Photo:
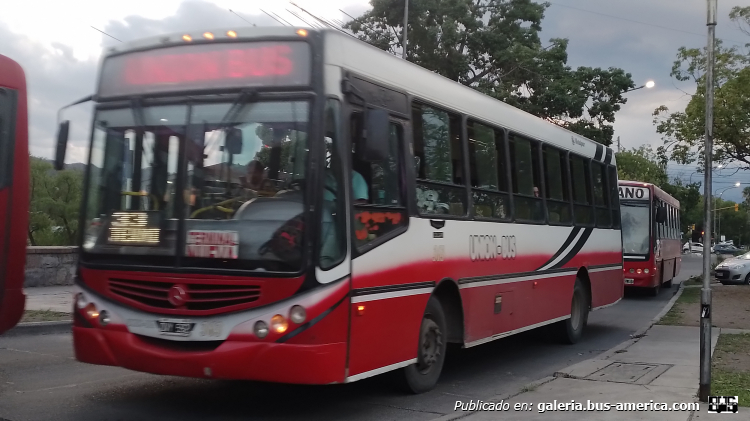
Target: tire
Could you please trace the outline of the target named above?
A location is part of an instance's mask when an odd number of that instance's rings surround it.
[[[583,331],[588,319],[589,309],[589,299],[587,291],[580,279],[576,278],[571,302],[571,317],[555,325],[555,329],[557,333],[558,340],[563,343],[568,344],[574,344],[578,342],[582,336]]]
[[[649,294],[651,296],[658,296],[661,289],[661,282],[659,281],[655,287],[651,288],[650,287]]]
[[[749,274],[745,277],[744,284],[746,285],[750,285],[750,273],[747,273]]]
[[[418,339],[417,362],[403,369],[402,388],[407,392],[414,394],[424,393],[434,388],[438,381],[445,361],[447,338],[447,324],[442,306],[437,298],[433,296],[429,300],[422,321]]]
[[[672,281],[673,281],[671,278],[670,280],[664,283],[663,286],[666,288],[671,288],[672,286]]]

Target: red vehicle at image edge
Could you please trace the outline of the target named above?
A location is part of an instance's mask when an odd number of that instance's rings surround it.
[[[658,295],[662,285],[670,287],[673,279],[679,274],[681,263],[680,202],[656,186],[649,183],[619,180],[619,191],[621,210],[624,262],[623,269],[625,287],[649,288],[652,295]]]
[[[73,332],[77,360],[166,375],[311,384],[350,382],[398,369],[403,385],[411,392],[426,392],[438,382],[448,342],[470,347],[547,324],[565,343],[579,341],[590,311],[617,303],[623,295],[621,238],[616,166],[612,150],[335,31],[282,28],[247,28],[162,36],[116,47],[105,52],[99,77],[82,215],[82,235]],[[69,123],[63,121],[58,141],[57,168],[62,167]]]
[[[29,196],[29,167],[26,82],[24,73],[20,65],[6,56],[0,55],[0,334],[15,326],[22,316],[25,304],[23,288],[26,254]]]

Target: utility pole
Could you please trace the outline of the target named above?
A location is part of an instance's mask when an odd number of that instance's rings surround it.
[[[406,60],[407,54],[407,39],[408,17],[408,6],[409,0],[404,0],[405,11],[404,13],[403,36],[402,46],[403,48],[402,59]]]
[[[708,35],[706,77],[706,91],[705,144],[704,148],[705,156],[704,194],[704,225],[705,229],[703,259],[703,285],[701,291],[700,338],[700,366],[699,399],[703,402],[707,402],[710,394],[711,372],[711,304],[712,300],[710,282],[710,273],[711,255],[710,251],[711,229],[712,171],[713,123],[714,89],[715,33],[717,5],[717,0],[707,0],[707,19]]]

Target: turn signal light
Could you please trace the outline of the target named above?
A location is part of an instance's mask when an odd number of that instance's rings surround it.
[[[202,35],[207,39],[212,40],[214,39],[214,35],[210,32],[206,32]]]
[[[277,314],[271,318],[271,330],[277,333],[285,333],[288,328],[288,321],[281,315]]]
[[[301,36],[304,37],[305,37],[309,34],[308,33],[305,29],[298,29],[296,33]]]
[[[227,32],[227,36],[231,38],[235,38],[237,37],[237,33],[235,31],[231,30]]]
[[[365,310],[365,306],[363,305],[358,305],[357,308],[357,314],[358,316],[362,316],[363,315]]]
[[[92,303],[90,303],[85,307],[84,312],[90,319],[95,319],[99,316],[99,312],[95,305]]]
[[[188,42],[192,41],[192,37],[191,36],[186,34],[187,35],[183,35],[182,38],[184,41]]]

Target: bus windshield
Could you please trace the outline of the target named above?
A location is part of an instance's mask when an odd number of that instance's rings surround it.
[[[301,239],[304,227],[303,204],[309,110],[307,101],[275,101],[247,102],[238,101],[180,105],[148,105],[97,110],[92,141],[86,212],[86,230],[82,250],[90,258],[105,260],[115,258],[118,263],[128,260],[155,265],[175,265],[179,255],[179,266],[281,271],[297,271],[301,269]]]
[[[622,203],[621,208],[622,232],[623,252],[626,254],[634,254],[645,255],[649,254],[650,244],[650,216],[648,203],[638,204],[630,204]]]

